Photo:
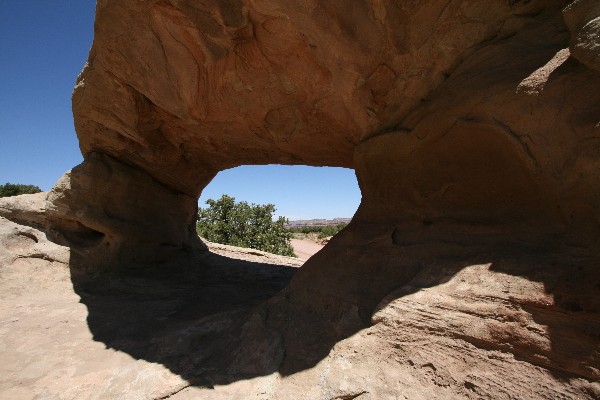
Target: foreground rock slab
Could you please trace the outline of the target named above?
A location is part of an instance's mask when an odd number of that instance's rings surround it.
[[[345,339],[329,343],[324,352],[310,340],[322,341],[328,336],[313,319],[289,302],[286,286],[300,264],[296,260],[247,249],[209,244],[214,253],[200,255],[195,265],[170,265],[169,274],[162,268],[134,273],[103,273],[92,276],[72,271],[62,257],[68,256],[68,248],[49,244],[42,231],[0,219],[0,241],[5,245],[0,264],[0,399],[107,399],[308,399],[445,399],[516,398],[539,399],[569,398],[594,399],[600,395],[599,297],[583,297],[594,267],[586,259],[570,260],[579,266],[566,278],[581,289],[581,296],[570,294],[560,299],[547,293],[546,285],[531,278],[542,277],[545,265],[562,261],[547,256],[500,260],[492,264],[431,263],[411,281],[381,301],[368,324]],[[355,315],[350,311],[343,317],[351,322]],[[527,276],[514,275],[514,270],[525,271]],[[577,309],[576,320],[567,312]],[[50,252],[39,251],[46,243]],[[342,317],[336,326],[343,331]]]
[[[202,358],[225,349],[211,343],[240,324],[249,307],[267,299],[285,286],[301,262],[297,260],[253,250],[220,245],[210,245],[215,253],[202,255],[194,269],[171,269],[168,277],[163,274],[147,271],[140,275],[100,275],[95,277],[73,274],[68,263],[70,249],[50,242],[41,230],[0,219],[0,399],[99,399],[103,398],[146,399],[165,398],[190,384],[186,378],[192,377],[190,367],[180,366],[177,362],[195,357]],[[215,270],[207,279],[206,256]],[[197,342],[203,336],[210,338],[205,343]],[[196,345],[205,349],[196,352]]]

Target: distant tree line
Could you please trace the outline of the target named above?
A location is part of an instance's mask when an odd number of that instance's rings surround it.
[[[38,193],[42,191],[38,186],[33,185],[17,184],[7,183],[0,186],[0,197],[7,197],[19,195],[24,194],[29,194]]]
[[[302,233],[306,234],[313,233],[317,233],[318,238],[321,239],[327,237],[334,236],[347,226],[347,224],[337,224],[339,225],[325,226],[306,226],[302,227],[288,228],[289,231],[293,233]]]

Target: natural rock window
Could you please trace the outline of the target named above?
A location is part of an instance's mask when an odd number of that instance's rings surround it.
[[[135,271],[148,266],[169,275],[168,263],[211,259],[202,278],[211,279],[219,258],[209,256],[194,231],[198,196],[218,172],[243,165],[278,164],[353,168],[363,197],[350,227],[304,265],[280,294],[234,326],[235,338],[249,354],[222,359],[209,352],[198,358],[168,359],[180,376],[211,374],[209,359],[226,364],[214,380],[194,382],[205,387],[277,372],[278,377],[264,384],[278,398],[307,396],[305,378],[319,398],[384,398],[406,393],[414,398],[526,397],[598,398],[600,210],[600,56],[598,38],[600,11],[597,0],[559,1],[348,1],[242,0],[201,2],[184,0],[98,1],[92,50],[73,92],[73,115],[84,160],[33,205],[0,200],[0,214],[50,231],[68,231],[72,269]],[[124,343],[125,350],[142,358],[145,349]],[[236,348],[222,341],[219,348]],[[345,373],[362,377],[350,381]],[[110,332],[99,335],[109,342]]]
[[[243,166],[219,172],[209,185],[205,187],[199,201],[199,208],[207,208],[206,199],[218,200],[222,195],[233,196],[237,202],[244,201],[251,204],[275,204],[274,218],[285,217],[292,223],[288,226],[298,229],[307,225],[314,227],[314,233],[308,234],[295,233],[291,243],[299,258],[305,260],[322,248],[327,241],[323,239],[332,235],[319,234],[316,227],[332,226],[328,230],[333,232],[333,224],[348,224],[358,207],[361,198],[354,171],[350,169],[325,167],[266,165],[264,166]]]

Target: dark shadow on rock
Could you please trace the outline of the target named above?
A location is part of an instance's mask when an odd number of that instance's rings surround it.
[[[277,372],[285,376],[310,368],[326,357],[335,343],[366,327],[356,319],[340,329],[340,320],[331,309],[327,310],[290,300],[287,285],[297,268],[241,261],[213,254],[205,254],[190,262],[164,267],[115,273],[104,273],[93,276],[72,274],[75,289],[88,309],[88,325],[96,340],[111,348],[125,352],[135,358],[162,364],[194,385],[207,386],[227,384],[235,381]],[[516,337],[510,351],[518,359],[546,368],[558,378],[566,379],[570,376],[580,376],[590,379],[590,369],[599,366],[595,355],[600,338],[598,268],[592,257],[560,254],[549,254],[541,249],[497,248],[491,249],[463,249],[463,256],[451,258],[443,252],[439,259],[431,258],[415,277],[395,292],[396,299],[443,283],[467,266],[490,263],[490,271],[525,277],[529,280],[544,283],[546,292],[554,296],[555,304],[545,306],[534,302],[521,304],[516,299],[514,304],[528,312],[536,322],[547,326],[552,346],[549,350],[520,346]],[[491,350],[503,350],[504,343],[500,341]],[[485,349],[489,343],[472,343]],[[347,308],[342,314],[351,315]]]
[[[135,358],[162,364],[194,385],[208,386],[228,383],[244,374],[237,359],[244,330],[253,316],[261,314],[254,307],[272,297],[286,287],[298,268],[237,260],[206,252],[175,262],[146,269],[91,274],[83,273],[72,267],[71,274],[74,289],[88,309],[88,326],[95,340],[103,343],[109,348],[124,352]],[[273,355],[268,355],[266,369],[254,372],[264,374],[273,373],[278,365],[271,362]],[[260,335],[270,335],[271,331],[260,329],[252,339],[255,344],[263,341]],[[269,347],[279,351],[278,343],[269,343]]]
[[[72,270],[73,286],[88,309],[88,324],[95,340],[135,358],[161,364],[193,385],[210,387],[277,372],[284,377],[311,368],[326,357],[336,343],[367,327],[372,309],[366,310],[339,297],[327,299],[327,293],[306,291],[299,296],[298,283],[309,282],[303,278],[288,286],[297,268],[237,260],[210,253],[203,253],[154,268],[91,275]],[[512,353],[515,358],[546,369],[558,379],[567,380],[573,377],[592,379],[599,365],[598,352],[600,341],[600,276],[597,259],[590,251],[504,243],[460,245],[453,241],[403,245],[397,259],[385,258],[396,268],[408,268],[417,271],[389,284],[397,284],[395,290],[379,293],[384,300],[379,306],[424,289],[444,284],[463,269],[473,265],[488,264],[491,272],[523,277],[532,282],[541,282],[554,303],[524,302],[508,293],[498,293],[498,297],[529,314],[536,323],[546,326],[551,348],[536,347],[536,343],[521,340],[518,330],[505,338],[483,342],[476,338],[455,336],[481,348]],[[335,246],[331,248],[343,262],[357,262],[353,252],[342,254]],[[326,254],[316,261],[325,269]]]

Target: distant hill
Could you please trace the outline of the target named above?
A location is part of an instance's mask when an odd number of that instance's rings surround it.
[[[288,228],[299,228],[309,226],[319,227],[322,226],[336,226],[342,224],[348,224],[351,220],[351,218],[335,218],[330,220],[326,219],[322,219],[300,220],[291,221],[285,225],[287,229]]]

